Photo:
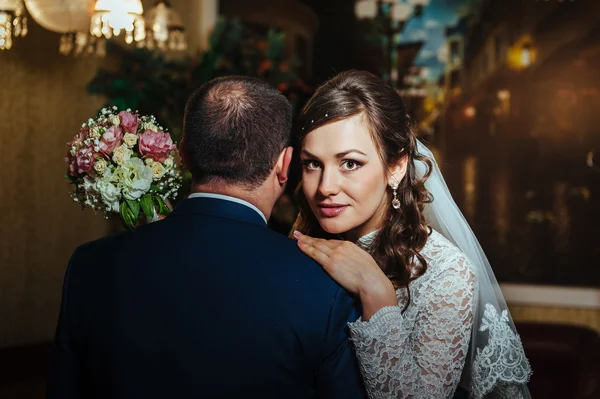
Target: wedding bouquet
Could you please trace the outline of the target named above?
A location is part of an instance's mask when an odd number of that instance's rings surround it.
[[[167,205],[169,199],[175,199],[182,184],[182,173],[177,150],[169,133],[158,125],[154,116],[142,116],[129,110],[118,112],[117,107],[102,109],[96,119],[89,119],[81,128],[72,141],[68,143],[69,149],[65,158],[68,168],[67,178],[74,184],[73,201],[91,208],[107,217],[110,212],[119,213],[124,224],[130,230],[135,229],[139,218],[144,215],[150,220],[156,220],[159,215],[166,215],[171,211]]]

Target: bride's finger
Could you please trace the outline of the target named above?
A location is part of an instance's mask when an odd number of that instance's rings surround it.
[[[330,256],[333,251],[337,245],[326,240],[321,239],[317,239],[305,236],[298,240],[309,245],[324,253],[325,255]]]
[[[297,242],[299,247],[301,251],[326,268],[329,264],[330,260],[329,256],[317,248],[303,241],[299,240]]]
[[[311,237],[307,235],[304,235],[296,231],[295,230],[294,235],[296,239],[314,247],[325,253],[326,255],[330,256],[334,249],[344,241],[333,240],[329,240],[318,238]]]

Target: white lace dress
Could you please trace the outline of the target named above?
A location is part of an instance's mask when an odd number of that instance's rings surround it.
[[[452,397],[460,381],[469,348],[474,310],[476,303],[476,275],[471,264],[462,252],[439,233],[434,230],[420,253],[429,263],[425,273],[409,285],[411,301],[405,312],[401,312],[409,299],[405,289],[396,290],[399,306],[383,307],[366,322],[361,320],[349,324],[351,338],[354,343],[368,394],[371,399],[412,398],[435,399]],[[357,244],[366,249],[375,236],[376,231],[360,239]]]

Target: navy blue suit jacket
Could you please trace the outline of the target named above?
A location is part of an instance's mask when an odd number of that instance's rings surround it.
[[[347,322],[357,320],[359,313],[353,298],[326,275],[321,267],[298,250],[294,241],[269,229],[260,215],[250,208],[230,201],[208,198],[185,199],[166,220],[143,226],[135,232],[111,236],[79,247],[72,256],[65,277],[62,301],[56,336],[53,366],[47,394],[48,399],[95,398],[161,398],[366,398],[356,360],[348,341]]]

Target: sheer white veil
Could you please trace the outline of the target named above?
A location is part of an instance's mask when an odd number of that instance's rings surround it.
[[[504,298],[492,269],[474,233],[453,199],[432,153],[424,144],[417,140],[417,152],[431,160],[432,166],[431,174],[424,185],[433,196],[433,202],[425,206],[425,217],[429,225],[458,247],[471,262],[478,282],[477,304],[474,308],[474,321],[469,351],[462,380],[467,384],[471,398],[493,397],[512,398],[530,398],[527,383],[531,374],[531,369]],[[417,176],[423,177],[427,169],[423,162],[415,161]]]

